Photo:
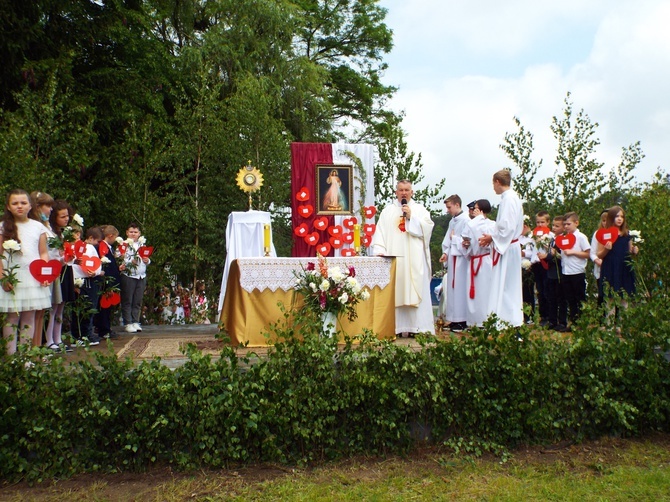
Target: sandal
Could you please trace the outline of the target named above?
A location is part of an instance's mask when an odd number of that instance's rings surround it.
[[[55,352],[59,352],[60,350],[60,348],[58,344],[52,343],[46,348],[48,349]]]

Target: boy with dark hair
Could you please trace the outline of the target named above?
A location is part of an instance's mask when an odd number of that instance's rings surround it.
[[[547,302],[549,328],[558,331],[565,331],[567,323],[567,304],[564,297],[562,287],[561,258],[561,251],[555,247],[555,237],[563,234],[563,228],[564,216],[556,216],[552,222],[552,238],[550,242],[548,251],[542,250],[538,252],[538,258],[545,260],[548,266],[547,271],[547,278],[545,288],[545,295]]]
[[[86,249],[83,256],[75,261],[73,272],[75,285],[79,284],[76,305],[71,318],[71,332],[78,346],[85,345],[86,340],[91,345],[98,345],[100,341],[99,337],[93,333],[93,314],[97,311],[98,293],[98,284],[97,277],[104,275],[100,266],[96,269],[92,269],[88,262],[87,258],[98,257],[98,253],[95,248],[103,238],[101,230],[97,227],[91,227],[86,232]]]
[[[147,266],[150,262],[150,258],[140,256],[138,250],[144,243],[144,239],[141,235],[138,223],[132,223],[127,226],[126,234],[127,238],[125,242],[127,249],[124,255],[123,263],[119,266],[120,276],[122,314],[125,331],[131,333],[141,332],[140,318],[142,310],[143,295],[146,288],[146,272]]]
[[[444,201],[448,212],[451,216],[447,232],[442,243],[443,254],[439,261],[447,264],[446,280],[443,280],[443,287],[442,294],[446,295],[446,306],[445,318],[449,323],[450,331],[459,332],[466,328],[467,310],[466,300],[467,296],[466,285],[468,266],[467,251],[463,246],[462,235],[469,218],[462,210],[461,206],[462,202],[460,196],[453,194]]]
[[[575,322],[581,313],[582,304],[586,299],[586,289],[585,270],[587,262],[590,257],[590,244],[588,238],[578,230],[579,220],[577,213],[570,212],[565,215],[563,224],[566,235],[574,235],[575,241],[572,247],[563,250],[561,263],[562,267],[563,281],[562,286],[565,298],[568,304],[569,312],[569,316],[571,324]]]

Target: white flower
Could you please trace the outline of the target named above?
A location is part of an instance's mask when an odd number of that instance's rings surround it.
[[[642,243],[645,241],[644,240],[641,236],[641,232],[638,230],[629,230],[629,234],[634,245],[635,244]]]
[[[105,256],[101,258],[101,263],[103,264],[107,264],[112,262]]]
[[[13,239],[9,239],[3,242],[3,249],[7,251],[14,252],[20,251],[21,247],[19,243],[15,240]]]
[[[141,246],[145,244],[146,242],[146,238],[144,236],[140,236],[138,239],[138,242]]]
[[[119,243],[119,245],[123,243],[124,243],[124,241],[122,237],[121,236],[117,236],[115,240],[118,245]]]
[[[525,258],[524,258],[521,263],[522,268],[525,270],[526,270],[530,269],[531,265],[531,261]]]
[[[75,214],[73,217],[73,221],[81,227],[85,226],[84,225],[84,219],[79,214]]]
[[[309,288],[314,292],[318,291],[317,290],[317,286],[314,282],[310,282],[309,284]]]
[[[84,279],[82,278],[75,278],[74,281],[74,285],[77,287],[82,287],[84,283]]]
[[[330,282],[326,279],[324,279],[321,283],[319,287],[320,290],[326,292],[324,291],[328,291],[330,288]]]
[[[128,238],[123,241],[126,245],[131,246],[134,242],[132,238]]]
[[[343,292],[341,296],[338,299],[339,302],[343,304],[346,304],[349,298],[348,294],[345,292]]]
[[[529,215],[524,215],[524,222],[530,222],[530,218]]]
[[[328,269],[328,277],[333,279],[334,281],[338,282],[342,281],[345,277],[345,276],[341,268],[336,266]]]
[[[362,290],[360,294],[363,301],[368,300],[370,297],[370,293],[366,290]]]

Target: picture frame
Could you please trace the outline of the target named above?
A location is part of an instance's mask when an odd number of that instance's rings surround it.
[[[349,164],[317,164],[315,167],[315,205],[317,209],[316,215],[352,215],[353,211],[352,207],[353,201],[353,166]]]

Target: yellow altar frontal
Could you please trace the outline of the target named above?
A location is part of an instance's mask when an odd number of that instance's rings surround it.
[[[271,324],[279,321],[284,317],[277,303],[282,302],[288,312],[296,302],[301,301],[298,297],[294,298],[295,273],[299,272],[311,262],[316,264],[317,258],[240,258],[232,262],[229,271],[223,307],[221,311],[220,320],[235,345],[247,343],[251,346],[266,346],[274,341],[264,336]],[[355,267],[358,282],[370,292],[370,298],[357,305],[358,318],[351,323],[345,316],[339,317],[337,326],[341,342],[345,334],[351,336],[362,333],[365,328],[370,329],[379,339],[391,339],[395,337],[395,259],[382,257],[327,258],[328,266]]]

